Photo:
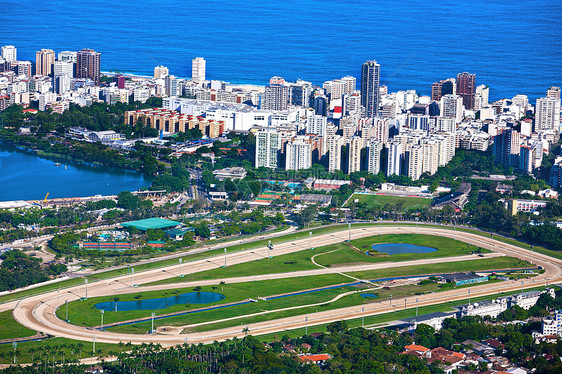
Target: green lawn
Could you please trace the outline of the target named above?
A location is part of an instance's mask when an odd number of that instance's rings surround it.
[[[36,332],[25,327],[19,324],[14,318],[11,311],[0,312],[0,339],[17,338],[32,336],[36,334]]]
[[[191,324],[250,314],[266,310],[275,310],[288,307],[326,302],[339,294],[358,289],[355,287],[345,287],[337,289],[328,290],[273,300],[263,301],[221,309],[167,318],[163,320],[155,321],[155,326]],[[202,287],[203,291],[220,292],[228,297],[222,301],[215,303],[215,305],[262,296],[268,296],[330,285],[351,282],[348,278],[336,274],[301,278],[294,278],[275,281],[265,281],[234,284],[226,284],[223,291],[220,286]],[[527,264],[516,259],[500,257],[480,260],[386,269],[374,271],[350,273],[362,279],[373,279],[400,276],[479,270],[494,270],[529,266]],[[96,302],[109,301],[110,297],[102,297],[83,301],[77,301],[69,304],[71,322],[75,324],[88,325],[99,325],[99,312],[92,307]],[[294,315],[295,311],[291,310],[244,318],[196,327],[196,331],[202,331],[241,324],[251,321],[262,321]],[[298,309],[298,314],[310,308],[310,311],[335,309],[353,305],[359,305],[368,301],[358,295],[349,295],[335,302],[319,306]],[[122,321],[149,316],[151,311],[132,311],[130,312],[108,312],[104,314],[105,323]],[[145,333],[150,330],[150,321],[136,324],[111,328],[111,331],[127,333]],[[432,290],[417,286],[408,286],[404,288],[404,295],[440,290],[437,284],[427,286]],[[179,305],[157,311],[161,314],[193,309],[198,306]],[[142,293],[144,298],[170,296],[173,291],[163,292],[153,291]],[[133,300],[135,295],[124,295],[120,300]],[[57,312],[60,318],[64,316],[62,308]],[[193,289],[184,289],[179,292],[189,292]],[[401,292],[396,287],[391,292]],[[377,289],[378,293],[387,291]]]
[[[404,319],[416,316],[416,307],[403,310],[382,314],[370,316],[365,316],[363,321],[359,318],[346,320],[347,325],[351,328],[360,327],[364,321],[364,327],[371,327],[374,325],[383,325],[389,322],[397,320]],[[419,307],[417,311],[419,315],[427,314],[435,312],[450,312],[454,311],[453,306],[462,305],[468,303],[468,299],[457,301],[453,303],[446,303],[429,306],[425,306]],[[286,335],[291,338],[304,336],[305,332],[305,328],[285,330],[269,334],[259,335],[259,339],[264,342],[269,342],[277,340]],[[512,292],[480,297],[475,297],[471,298],[471,302],[494,299],[500,297],[504,297],[519,292]],[[328,324],[308,326],[308,334],[322,332],[326,332]],[[544,286],[537,288],[532,288],[543,290]]]
[[[394,205],[399,202],[403,202],[403,208],[408,210],[411,209],[417,209],[429,206],[432,203],[433,199],[420,198],[416,197],[405,197],[391,196],[368,194],[355,193],[346,203],[345,207],[348,207],[355,202],[366,204],[368,209],[377,208],[383,208],[387,204]]]
[[[416,275],[425,275],[451,273],[466,271],[488,271],[509,269],[526,268],[535,266],[525,261],[509,257],[497,257],[470,261],[464,261],[411,266],[378,270],[373,270],[347,273],[361,279],[376,279],[393,277]]]
[[[315,261],[324,266],[330,266],[339,264],[368,263],[387,261],[403,261],[424,258],[430,258],[456,256],[468,254],[474,252],[478,247],[448,238],[435,236],[423,235],[397,234],[399,235],[386,235],[369,237],[352,241],[351,244],[358,246],[363,252],[370,248],[370,244],[379,243],[404,243],[424,245],[438,248],[437,252],[414,254],[402,254],[394,255],[378,254],[373,257],[360,252],[343,243],[338,243],[312,249],[274,257],[270,259],[256,256],[256,260],[248,262],[186,275],[182,278],[176,277],[154,282],[146,285],[164,284],[236,277],[317,269],[318,267],[311,262],[311,257],[315,256]],[[484,254],[489,251],[481,249]]]
[[[263,281],[221,285],[202,287],[202,291],[217,292],[227,296],[222,300],[211,304],[197,305],[193,304],[187,305],[177,305],[155,311],[158,315],[190,310],[214,305],[218,305],[235,302],[251,298],[255,299],[261,296],[268,296],[320,287],[351,282],[349,278],[336,274],[330,274],[313,277],[301,278],[293,278],[280,281]],[[112,301],[112,296],[91,298],[84,301],[76,301],[69,303],[69,318],[72,324],[87,326],[97,326],[101,322],[100,312],[94,306],[97,302]],[[112,323],[150,316],[151,310],[129,311],[104,312],[104,324]],[[118,296],[120,301],[134,301],[136,296],[141,295],[141,299],[170,296],[182,293],[193,292],[195,288],[187,288],[175,290],[143,292],[141,287],[138,293]],[[309,295],[295,296],[288,298],[275,300],[276,305],[282,307],[287,300],[296,306],[301,301],[307,303],[309,299],[304,298]],[[197,317],[207,313],[218,316],[224,315],[226,308],[215,311],[196,313]],[[57,317],[65,319],[66,309],[62,307],[57,310]],[[192,320],[195,315],[181,317]],[[263,305],[261,302],[247,305]],[[165,319],[169,321],[179,317]],[[239,307],[232,307],[227,310],[234,309]],[[273,304],[273,300],[267,304]]]

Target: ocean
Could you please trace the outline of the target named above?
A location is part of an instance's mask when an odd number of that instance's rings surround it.
[[[550,85],[562,86],[562,1],[558,0],[504,2],[504,1],[467,0],[433,2],[413,0],[398,1],[346,0],[294,1],[243,1],[205,0],[189,2],[162,0],[157,2],[144,0],[128,1],[4,0],[0,14],[0,45],[16,45],[19,59],[35,60],[35,51],[45,47],[58,51],[92,48],[102,53],[102,70],[151,75],[155,66],[161,64],[169,67],[170,73],[180,77],[191,77],[191,59],[202,55],[207,61],[207,79],[225,80],[233,83],[266,84],[271,76],[278,75],[290,81],[300,78],[317,84],[347,75],[359,76],[361,62],[375,58],[381,65],[381,81],[392,91],[412,89],[429,96],[431,83],[466,71],[477,74],[477,84],[489,85],[491,99],[498,99],[524,93],[533,99],[543,95]]]

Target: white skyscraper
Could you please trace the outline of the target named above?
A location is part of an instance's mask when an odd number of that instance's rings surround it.
[[[8,46],[2,46],[1,49],[1,56],[8,62],[12,62],[17,61],[17,49],[15,46],[11,45],[6,45]]]
[[[391,141],[388,145],[388,157],[387,172],[387,176],[394,175],[400,175],[401,171],[401,165],[403,149],[402,143],[399,141]]]
[[[307,169],[312,166],[312,148],[311,144],[304,139],[298,137],[291,142],[287,144],[286,155],[285,170],[298,170]]]
[[[383,147],[383,142],[373,139],[368,142],[367,145],[368,163],[367,168],[369,173],[376,174],[380,173],[381,158],[381,154]]]
[[[535,118],[535,131],[546,130],[552,130],[559,131],[560,123],[560,105],[561,101],[554,98],[546,97],[536,99]]]
[[[255,167],[277,168],[278,164],[278,154],[281,147],[281,134],[274,129],[264,129],[266,130],[261,130],[256,133]]]
[[[407,174],[413,180],[418,180],[423,172],[423,147],[418,144],[407,144],[406,147],[405,157],[406,157],[408,167]]]
[[[461,123],[463,116],[463,98],[458,95],[444,95],[441,99],[441,106],[440,110],[441,112],[441,116],[455,119],[455,123]]]
[[[196,82],[201,83],[205,81],[206,77],[206,61],[203,57],[197,57],[192,60],[192,80]]]
[[[66,75],[71,78],[74,77],[74,65],[72,61],[66,60],[67,61],[62,61],[58,60],[60,61],[55,61],[53,65],[53,72],[54,76],[62,75]]]
[[[159,65],[154,68],[154,78],[157,79],[163,79],[167,76],[169,75],[169,70],[167,67],[160,65]]]
[[[353,136],[348,141],[348,173],[356,172],[361,170],[361,152],[364,147],[364,141],[361,137]]]
[[[346,76],[341,78],[341,80],[345,82],[345,94],[350,94],[356,91],[357,84],[356,81],[356,77],[350,76]]]
[[[479,110],[483,107],[487,106],[488,105],[489,97],[489,87],[485,85],[480,85],[476,87],[475,98],[475,110]]]
[[[326,135],[327,121],[327,117],[319,115],[312,115],[307,118],[306,131],[307,134],[316,134],[325,137]]]
[[[329,154],[328,163],[328,171],[333,172],[341,170],[341,150],[345,143],[345,139],[339,135],[335,135],[327,138],[328,145],[327,146]]]

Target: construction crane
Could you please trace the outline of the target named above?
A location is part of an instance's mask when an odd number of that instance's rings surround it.
[[[48,192],[45,197],[43,201],[45,204],[47,201],[47,199],[49,195],[49,192]]]

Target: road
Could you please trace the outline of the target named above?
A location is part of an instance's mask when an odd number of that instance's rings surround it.
[[[14,316],[19,323],[31,329],[49,334],[78,340],[92,341],[94,334],[97,342],[116,343],[121,341],[136,344],[153,342],[165,345],[183,344],[187,338],[190,343],[208,343],[213,341],[243,336],[242,327],[248,327],[252,335],[258,335],[326,323],[344,319],[350,319],[390,312],[408,307],[432,305],[466,299],[469,291],[472,298],[562,282],[562,261],[551,257],[533,252],[505,243],[494,241],[492,246],[491,240],[475,234],[438,228],[426,227],[405,226],[403,227],[373,227],[352,229],[351,235],[352,239],[381,234],[414,233],[451,237],[483,248],[490,249],[497,255],[507,255],[532,262],[543,267],[545,272],[530,280],[503,282],[450,290],[421,296],[413,296],[398,300],[392,300],[392,306],[388,300],[333,310],[294,316],[280,319],[198,333],[163,335],[143,335],[115,333],[72,325],[57,318],[53,312],[66,301],[76,300],[85,295],[85,286],[74,287],[59,295],[56,291],[27,298],[20,301],[14,310]],[[133,277],[129,275],[114,279],[102,280],[88,286],[88,297],[103,296],[160,289],[167,290],[181,286],[178,284],[167,284],[159,286],[141,287],[131,287]],[[178,276],[179,272],[178,264],[166,268],[147,271],[136,275],[133,282],[138,285]],[[181,265],[183,274],[194,273],[219,267],[225,264],[223,255]],[[251,261],[268,256],[268,248],[261,248],[226,255],[227,265]],[[274,256],[305,250],[311,245],[307,234],[291,242],[276,245],[273,252]],[[348,231],[318,235],[312,239],[316,247],[338,242],[348,239]],[[427,259],[396,263],[381,263],[372,265],[384,267],[427,263]],[[326,268],[308,271],[312,274],[323,274],[339,269]],[[305,276],[300,271],[282,276]],[[256,278],[242,277],[237,281],[246,281]],[[447,259],[431,259],[432,263],[436,261],[447,261]],[[272,275],[269,279],[280,277],[280,275]],[[338,271],[350,271],[342,268]],[[365,265],[360,265],[365,271]]]

